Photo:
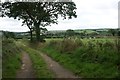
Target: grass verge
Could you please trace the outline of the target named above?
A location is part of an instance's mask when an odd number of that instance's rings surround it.
[[[13,41],[14,40],[4,40],[2,43],[2,50],[3,48],[2,52],[3,50],[2,55],[2,78],[15,78],[16,77],[16,73],[18,69],[19,69],[21,65],[20,56],[21,56],[20,53],[21,52],[18,47],[17,47]]]

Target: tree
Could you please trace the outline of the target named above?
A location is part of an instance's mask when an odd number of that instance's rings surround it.
[[[30,31],[30,39],[32,43],[33,40],[32,33],[34,30],[34,28],[32,24],[34,22],[30,21],[32,20],[26,19],[21,23],[23,23],[22,26],[25,25],[27,25]]]
[[[116,30],[114,29],[109,29],[109,32],[113,35],[111,36],[115,36],[116,32]]]
[[[67,35],[70,36],[74,36],[75,34],[74,30],[68,29],[66,32]]]
[[[2,4],[2,7],[3,11],[2,11],[4,15],[3,16],[7,15],[9,17],[13,17],[14,19],[18,19],[18,20],[22,19],[23,21],[23,23],[32,23],[27,25],[29,28],[29,25],[33,25],[34,28],[36,33],[36,37],[37,41],[40,41],[40,38],[41,28],[51,24],[51,23],[56,24],[58,23],[58,16],[60,15],[64,19],[69,18],[67,19],[72,19],[72,17],[76,17],[75,18],[77,17],[75,9],[76,9],[76,6],[74,2],[33,2],[35,3],[27,2],[13,2],[15,3],[10,2],[6,2]],[[30,27],[29,29],[31,29]]]
[[[15,34],[12,32],[4,31],[3,33],[4,35],[7,39],[10,38],[15,38]]]
[[[117,33],[119,37],[120,35],[120,29],[118,29],[118,33]]]

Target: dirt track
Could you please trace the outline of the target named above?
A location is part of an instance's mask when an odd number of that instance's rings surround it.
[[[43,58],[47,64],[49,69],[55,73],[56,77],[54,78],[79,78],[77,77],[73,74],[73,73],[68,70],[64,68],[56,62],[50,58],[50,57],[45,54],[40,53],[40,54]]]
[[[24,52],[22,54],[22,64],[21,68],[17,73],[17,78],[35,78],[34,69],[33,71],[32,63],[30,59],[28,54]]]
[[[57,64],[59,63],[55,61],[45,54],[39,52],[41,57],[43,58],[47,65],[49,70],[51,70],[55,75],[54,79],[55,78],[79,78],[76,76],[71,72],[63,67],[59,64]],[[18,70],[16,78],[35,78],[35,75],[34,70],[32,66],[32,63],[28,54],[29,53],[23,52],[22,53],[22,65],[20,70]]]

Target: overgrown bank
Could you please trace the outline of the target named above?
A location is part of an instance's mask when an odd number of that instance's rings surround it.
[[[76,40],[67,39],[62,41],[54,40],[50,41],[47,43],[45,45],[42,49],[42,51],[46,52],[47,54],[48,55],[65,67],[69,69],[74,72],[74,74],[87,78],[118,78],[120,73],[118,69],[120,65],[119,59],[120,55],[118,51],[118,49],[120,46],[119,44],[116,44],[116,41],[112,40],[113,41],[109,40],[87,40],[89,41],[79,40],[78,39]]]
[[[19,48],[15,45],[14,40],[10,39],[5,39],[7,40],[3,40],[2,43],[2,77],[5,78],[15,78],[16,77],[16,73],[19,68],[20,68],[21,64],[21,58],[20,60],[21,56],[20,52],[21,52]]]

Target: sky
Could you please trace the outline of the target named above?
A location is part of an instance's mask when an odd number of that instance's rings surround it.
[[[58,25],[54,24],[51,24],[51,26],[47,26],[45,27],[49,30],[59,30],[76,29],[90,29],[107,28],[118,28],[118,4],[119,0],[73,0],[71,1],[75,2],[77,8],[76,13],[77,11],[77,18],[75,18],[68,20],[69,19],[64,20],[60,18],[58,20]],[[7,18],[9,17],[3,18],[0,17],[0,30],[12,31],[17,32],[24,32],[29,30],[27,26],[20,26],[22,25],[22,21],[15,20],[12,18]]]

